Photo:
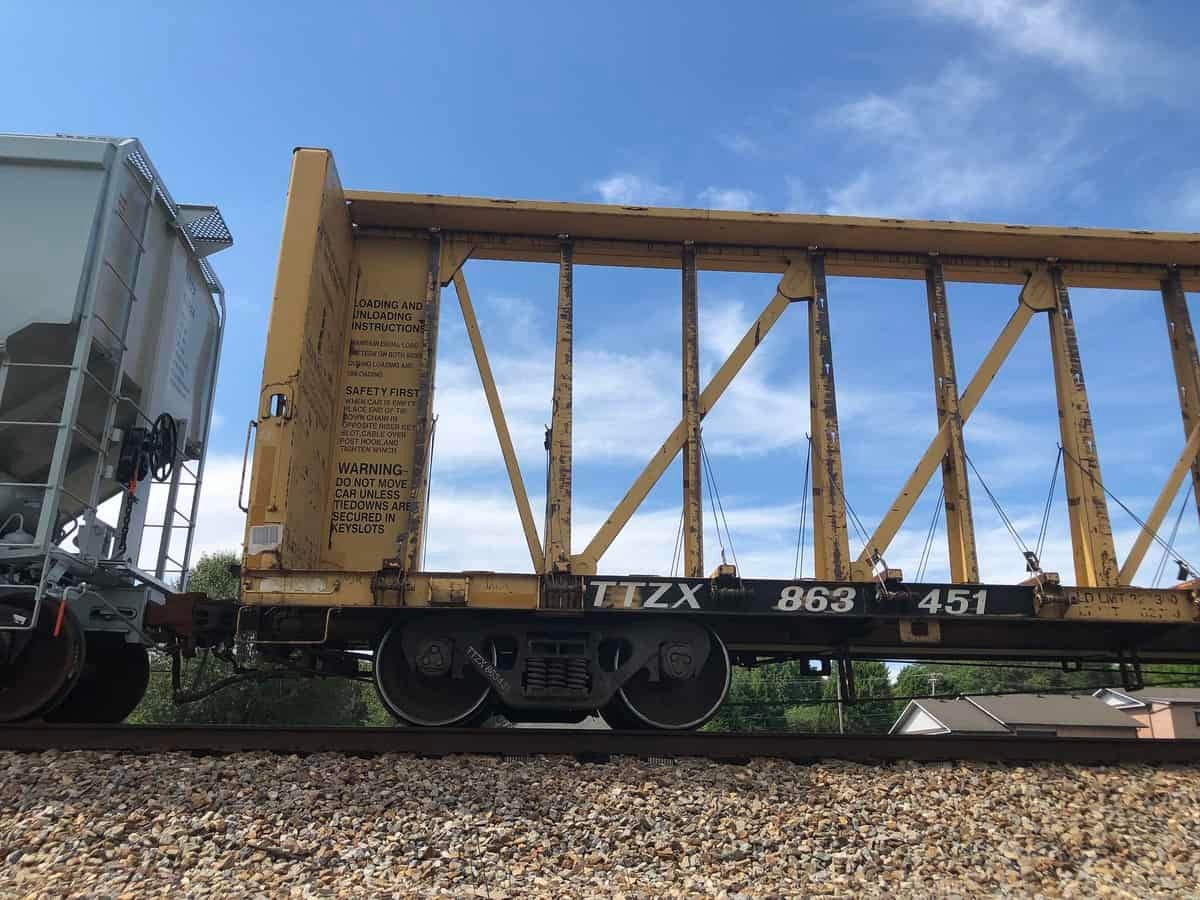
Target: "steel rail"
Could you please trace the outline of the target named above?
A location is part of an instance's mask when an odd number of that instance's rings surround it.
[[[694,757],[738,761],[759,757],[806,761],[832,759],[865,762],[919,761],[1044,762],[1084,764],[1200,764],[1200,740],[1171,740],[939,735],[805,735],[770,733],[645,732],[532,729],[452,729],[238,726],[147,726],[21,725],[0,727],[0,751],[96,751],[228,753],[261,752],[305,754],[331,752],[364,755],[399,753],[438,757],[459,754],[516,756],[539,755],[567,755],[599,762],[615,756],[660,757]]]

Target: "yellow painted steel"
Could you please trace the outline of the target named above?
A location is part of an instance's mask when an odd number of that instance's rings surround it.
[[[548,461],[545,530],[544,571],[549,572],[570,572],[571,565],[572,424],[573,336],[573,272],[572,249],[569,240],[563,240],[560,250],[556,336],[551,424],[547,438]]]
[[[809,258],[811,288],[805,292],[808,297],[808,344],[812,467],[812,493],[815,577],[819,580],[845,580],[851,578],[851,561],[849,550],[839,428],[826,282],[822,256],[818,252]]]
[[[701,577],[704,573],[703,553],[702,472],[700,420],[698,287],[694,246],[689,244],[684,247],[682,254],[682,416],[686,431],[683,447],[683,520],[682,531],[683,553],[683,574],[688,577]]]
[[[1180,455],[1143,526],[1140,530],[1128,555],[1119,572],[1119,583],[1123,585],[1132,584],[1152,539],[1157,532],[1188,471],[1193,468],[1200,453],[1200,422],[1198,422],[1190,434],[1183,450]]]
[[[1092,420],[1068,290],[1056,269],[1049,273],[1054,283],[1057,301],[1049,316],[1051,353],[1058,404],[1069,520],[1077,585],[1081,587],[1114,586],[1119,583],[1119,575]]]
[[[247,569],[314,569],[343,567],[345,562],[329,555],[327,544],[337,428],[341,406],[338,386],[346,369],[343,352],[348,330],[354,249],[351,225],[338,176],[331,157],[326,151],[301,149],[294,154],[259,403],[247,525]]]
[[[1200,423],[1200,358],[1197,353],[1197,344],[1179,270],[1173,269],[1163,281],[1161,287],[1165,315],[1185,435],[1190,435]],[[1200,512],[1200,458],[1192,462],[1193,489],[1196,499],[1197,512]]]
[[[506,468],[534,571],[541,572],[544,567],[544,556],[534,522],[532,511],[508,426],[503,411],[499,395],[464,275],[460,269],[455,272],[453,279],[468,336],[473,352]]]
[[[1048,275],[1042,271],[1029,274],[1019,297],[1017,308],[1002,330],[959,399],[959,412],[963,423],[968,420],[1035,312],[1051,309],[1054,302],[1053,287]],[[859,564],[870,564],[872,550],[879,555],[885,553],[946,453],[949,445],[949,425],[943,424],[929,445],[893,503],[869,540],[858,560]]]
[[[684,571],[690,578],[703,575],[700,424],[791,302],[808,301],[814,521],[818,578],[866,582],[935,470],[942,465],[954,582],[979,580],[961,429],[1035,312],[1047,311],[1066,465],[1077,587],[1041,587],[1043,617],[1161,623],[1197,621],[1200,611],[1194,591],[1155,591],[1116,587],[1133,576],[1177,486],[1191,467],[1200,498],[1200,367],[1183,290],[1200,285],[1200,235],[1065,229],[495,201],[343,191],[328,151],[303,149],[295,152],[257,417],[242,584],[247,605],[390,606],[537,609],[545,574],[589,575],[675,456],[684,450]],[[571,374],[573,331],[573,267],[578,264],[679,267],[683,279],[681,419],[582,553],[571,555]],[[859,559],[849,557],[826,283],[829,274],[926,279],[939,430]],[[1117,571],[1067,286],[1161,287],[1188,443],[1124,566]],[[454,282],[536,574],[420,572],[432,436],[432,405],[441,285]],[[560,266],[544,553],[461,266],[469,258],[543,260]],[[702,392],[699,388],[697,272],[713,269],[783,273],[775,295]],[[958,396],[945,284],[949,279],[1023,284],[1017,308],[967,387]]]
[[[1115,622],[1188,623],[1200,620],[1197,593],[1192,590],[1162,590],[1121,587],[1072,587],[1063,589],[1062,593],[1066,603],[1064,619],[1071,620],[1111,621]]]
[[[577,263],[594,261],[583,257],[588,239],[628,242],[614,257],[623,255],[628,264],[678,266],[678,246],[684,242],[748,251],[744,258],[769,255],[776,268],[761,268],[756,271],[782,271],[797,248],[820,247],[826,252],[826,274],[866,275],[866,271],[836,268],[829,251],[862,251],[880,257],[913,254],[907,277],[922,279],[929,252],[938,252],[952,280],[957,257],[1019,262],[1005,278],[987,280],[1024,282],[1027,270],[1051,257],[1063,263],[1070,284],[1083,285],[1075,276],[1092,272],[1092,286],[1129,286],[1121,277],[1134,277],[1142,285],[1156,288],[1166,266],[1186,268],[1185,279],[1200,278],[1200,234],[1108,229],[1071,228],[772,213],[674,209],[359,191],[347,192],[353,219],[360,228],[439,229],[495,236],[498,240],[477,249],[477,258],[527,259],[532,245],[513,237],[570,234],[577,244]],[[1121,265],[1157,267],[1157,272],[1121,272]],[[713,258],[701,253],[698,264],[704,269]],[[776,248],[777,253],[766,254],[763,248]]]
[[[827,276],[924,280],[931,250],[898,252],[882,248],[874,251],[822,247]],[[616,238],[577,238],[573,239],[575,265],[677,269],[679,242],[638,241]],[[1059,259],[1067,284],[1074,287],[1158,290],[1170,263],[1072,261]],[[798,248],[784,245],[753,245],[695,242],[699,271],[784,273]],[[558,238],[494,232],[454,231],[453,238],[470,246],[472,259],[556,263],[560,254]],[[947,281],[1023,285],[1030,271],[1046,264],[1043,257],[969,256],[938,254]],[[362,238],[404,240],[425,236],[425,230],[360,225],[356,233]],[[1186,290],[1200,289],[1200,266],[1179,266],[1179,271]]]
[[[244,574],[242,581],[242,603],[256,606],[291,605],[331,605],[350,607],[445,607],[468,606],[477,608],[535,609],[538,603],[539,579],[538,575],[483,572],[438,573],[434,572],[408,573],[393,581],[381,580],[378,572],[302,572],[279,576],[268,574]]]
[[[963,434],[963,422],[960,409],[950,322],[944,277],[940,263],[936,259],[931,261],[927,271],[926,282],[935,393],[939,430],[947,429],[946,451],[942,458],[943,492],[950,565],[952,582],[978,583],[980,579]]]

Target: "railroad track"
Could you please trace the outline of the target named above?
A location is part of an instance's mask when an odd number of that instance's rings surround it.
[[[234,726],[116,726],[0,726],[0,750],[19,751],[69,750],[222,753],[252,752],[297,753],[337,752],[360,755],[405,753],[436,757],[455,754],[526,755],[571,755],[583,760],[603,761],[613,756],[668,757],[702,757],[733,762],[763,757],[808,761],[835,759],[864,762],[913,761],[1052,762],[1091,764],[1140,763],[1200,763],[1200,740],[1163,741],[1095,739],[1091,738],[754,734],[689,732],[585,731],[538,729],[436,729]]]

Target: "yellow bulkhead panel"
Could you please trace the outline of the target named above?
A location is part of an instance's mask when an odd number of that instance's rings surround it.
[[[418,458],[428,445],[433,362],[427,331],[427,307],[437,303],[438,291],[431,283],[431,238],[355,240],[337,173],[328,151],[299,149],[295,154],[265,360],[251,482],[244,565],[246,602],[305,602],[370,602],[369,576],[420,544],[425,491]],[[298,575],[280,579],[281,571]]]
[[[353,260],[353,236],[341,186],[331,155],[323,150],[298,149],[294,156],[263,371],[248,510],[244,566],[246,570],[317,570],[323,567],[328,541],[326,509],[336,424],[341,409],[337,402],[346,335]]]
[[[428,358],[425,337],[427,322],[426,301],[430,246],[429,240],[365,240],[356,243],[358,272],[336,405],[338,425],[326,522],[328,531],[327,564],[342,570],[378,570],[385,560],[400,556],[398,542],[413,529],[422,529],[424,496],[423,479],[415,475],[417,442],[428,442],[418,434],[429,391],[422,388],[422,380],[431,386],[433,362]]]

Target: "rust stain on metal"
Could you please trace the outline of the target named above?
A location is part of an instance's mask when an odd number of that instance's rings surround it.
[[[1059,410],[1061,440],[1066,456],[1064,467],[1077,584],[1082,587],[1114,586],[1119,583],[1119,574],[1089,404],[1068,290],[1058,269],[1051,272],[1055,288],[1057,308],[1049,313],[1051,348]]]
[[[815,574],[818,579],[845,579],[850,577],[850,562],[842,476],[837,405],[823,257],[819,254],[811,254],[810,261],[814,291],[809,306],[810,401],[813,462],[812,494],[813,498]]]
[[[947,448],[942,460],[945,513],[952,581],[976,584],[979,580],[979,570],[963,438],[963,421],[960,410],[954,357],[944,277],[941,264],[934,259],[927,269],[926,284],[934,378],[934,388],[939,428],[948,427]]]
[[[1200,421],[1200,358],[1182,281],[1178,269],[1172,269],[1161,285],[1163,303],[1183,425],[1185,435],[1189,435]],[[1200,457],[1192,465],[1193,486],[1198,513],[1200,513]]]
[[[548,478],[546,503],[544,564],[546,572],[570,572],[571,566],[572,437],[573,328],[573,249],[570,240],[561,241],[560,252],[555,359],[551,425],[548,436]]]
[[[698,301],[698,290],[695,249],[686,245],[682,254],[682,342],[683,418],[686,428],[685,442],[683,446],[683,504],[684,574],[689,577],[701,577],[703,573],[702,485],[700,439],[699,340]],[[758,342],[758,324],[756,323],[756,346]]]

